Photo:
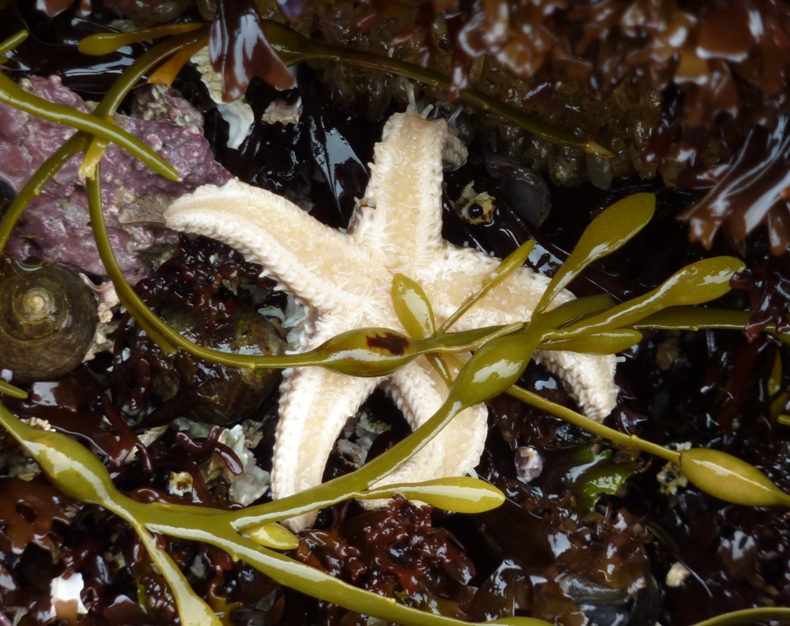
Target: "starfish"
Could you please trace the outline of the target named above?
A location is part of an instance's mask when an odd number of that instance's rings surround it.
[[[406,113],[393,115],[385,126],[382,141],[376,145],[369,184],[345,233],[325,226],[285,198],[234,180],[221,187],[207,185],[173,203],[164,216],[168,227],[219,239],[258,263],[306,306],[307,316],[296,351],[311,350],[341,332],[362,327],[387,327],[403,331],[390,298],[393,276],[400,272],[421,284],[430,300],[439,326],[471,295],[490,280],[500,261],[480,251],[454,246],[441,237],[442,166],[459,167],[466,159],[466,147],[449,130],[445,120],[428,120],[411,108]],[[271,486],[274,498],[282,498],[320,484],[328,456],[344,425],[377,386],[385,388],[414,429],[429,419],[446,399],[447,387],[422,356],[389,376],[378,378],[356,378],[320,368],[293,368],[284,371],[275,444]],[[480,404],[459,414],[435,440],[386,479],[387,484],[467,474],[478,464],[487,433],[487,408]],[[564,352],[537,352],[535,358],[560,377],[588,417],[601,421],[616,405],[615,358]],[[523,266],[479,301],[455,324],[456,331],[528,320],[550,280]],[[289,523],[294,531],[306,527],[313,519],[305,515]],[[574,298],[564,291],[555,299],[555,305]]]

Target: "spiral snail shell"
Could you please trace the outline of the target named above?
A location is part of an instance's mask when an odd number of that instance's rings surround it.
[[[98,321],[96,303],[93,295],[85,283],[74,273],[63,267],[55,265],[43,265],[31,266],[18,263],[7,263],[0,281],[0,368],[12,370],[15,381],[23,383],[39,380],[60,378],[76,368],[83,360],[92,342]]]

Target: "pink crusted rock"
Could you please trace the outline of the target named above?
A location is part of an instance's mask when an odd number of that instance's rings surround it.
[[[145,224],[122,223],[121,217],[127,207],[150,197],[178,197],[204,184],[223,185],[232,176],[216,162],[202,131],[203,116],[182,98],[164,93],[160,87],[147,87],[140,90],[132,109],[136,117],[115,115],[114,122],[152,147],[175,167],[182,177],[182,183],[168,181],[115,145],[110,145],[101,164],[102,199],[109,232],[119,264],[132,285],[149,273],[148,261],[176,241],[176,234],[168,229]],[[69,161],[27,209],[8,246],[8,255],[16,259],[35,258],[65,265],[99,277],[106,274],[98,255],[89,222],[84,183],[78,172],[83,157],[81,153]],[[36,118],[6,105],[0,104],[0,177],[18,192],[40,165],[75,132],[72,128]],[[27,91],[42,98],[87,112],[88,108],[79,96],[63,86],[58,76],[46,78],[35,77],[21,84]]]

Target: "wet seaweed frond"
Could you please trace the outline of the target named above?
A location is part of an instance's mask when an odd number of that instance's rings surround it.
[[[274,524],[282,519],[353,498],[374,499],[399,495],[424,501],[449,510],[476,512],[490,510],[503,502],[501,491],[474,479],[454,479],[376,489],[371,486],[425,445],[461,409],[506,393],[581,427],[627,451],[640,450],[677,465],[700,490],[745,506],[787,506],[790,497],[753,466],[723,452],[698,448],[679,451],[595,422],[515,385],[536,349],[572,349],[603,353],[622,351],[640,339],[642,333],[658,329],[689,330],[716,328],[743,330],[749,322],[749,312],[698,307],[728,293],[733,275],[745,266],[729,256],[708,259],[687,265],[651,292],[617,304],[607,296],[593,296],[547,312],[551,299],[592,262],[618,250],[647,224],[652,215],[652,196],[637,193],[616,204],[595,219],[553,281],[531,323],[461,335],[434,329],[426,308],[400,307],[411,318],[414,337],[402,337],[411,347],[410,357],[428,353],[439,367],[443,356],[458,351],[475,351],[452,385],[449,399],[427,425],[357,471],[296,496],[268,504],[237,510],[182,505],[125,496],[95,454],[65,435],[29,426],[0,405],[0,419],[8,432],[38,461],[54,486],[77,502],[107,509],[129,523],[169,587],[185,624],[219,624],[213,604],[210,608],[190,586],[180,566],[158,539],[158,534],[207,543],[232,558],[242,560],[282,584],[357,612],[407,624],[456,625],[460,620],[423,611],[357,588],[275,551],[295,548],[294,538]],[[271,357],[261,360],[238,359],[196,347],[166,325],[127,283],[115,264],[109,239],[102,225],[100,177],[88,181],[95,235],[106,266],[136,324],[174,353],[179,347],[205,359],[249,367],[279,367],[332,364],[354,375],[375,375],[400,366],[405,361],[368,348],[365,334],[335,338],[322,353],[299,358]],[[72,155],[94,142],[94,166],[99,168],[101,145],[93,132],[107,129],[84,125],[85,129],[49,159],[7,211],[0,229],[0,251],[28,202]],[[109,115],[142,74],[203,34],[196,31],[156,47],[118,82],[120,86],[99,105],[96,116]],[[68,524],[73,513],[58,492],[47,486],[30,493],[31,507],[48,513],[41,518],[47,535],[58,524]],[[703,622],[705,626],[788,617],[787,608],[749,610]],[[760,323],[759,329],[774,333],[787,343],[786,320],[781,324]],[[546,622],[527,618],[506,618],[496,623],[537,626]],[[19,399],[27,392],[0,381],[0,392]],[[31,543],[29,524],[17,524],[17,540]],[[335,355],[352,347],[355,354],[341,361]],[[420,293],[419,284],[403,284],[398,287]],[[297,555],[308,563],[314,554],[303,550]],[[283,2],[286,9],[299,14],[297,4]],[[499,274],[505,276],[509,267],[506,260]],[[434,8],[447,9],[446,3],[434,2]],[[338,542],[330,547],[339,551],[346,549]],[[521,261],[528,248],[513,257]]]

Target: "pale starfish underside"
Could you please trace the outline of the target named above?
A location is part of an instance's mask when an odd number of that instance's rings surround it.
[[[225,242],[260,264],[307,307],[308,316],[296,351],[310,350],[343,331],[364,327],[387,327],[403,331],[389,296],[394,274],[401,273],[420,283],[429,297],[439,325],[471,294],[489,280],[500,261],[476,250],[456,247],[441,238],[442,162],[457,167],[467,158],[464,145],[450,134],[443,120],[430,121],[411,111],[393,116],[385,126],[383,141],[377,144],[366,195],[357,208],[346,234],[325,226],[288,200],[234,180],[222,187],[206,186],[174,203],[166,213],[168,227],[204,235]],[[446,399],[447,388],[424,359],[420,359],[384,378],[357,378],[318,368],[297,368],[284,371],[272,472],[273,497],[282,498],[321,483],[327,459],[344,424],[378,385],[385,387],[414,429],[428,420]],[[434,441],[386,479],[386,483],[419,481],[438,477],[464,475],[478,463],[487,433],[487,408],[483,404],[462,412]],[[538,352],[535,357],[560,377],[588,416],[601,421],[615,406],[614,358],[563,352]],[[454,331],[528,320],[549,280],[523,267],[476,304],[454,327]],[[301,529],[313,520],[309,515],[290,522],[292,529]],[[554,304],[570,300],[574,296],[563,291]]]

